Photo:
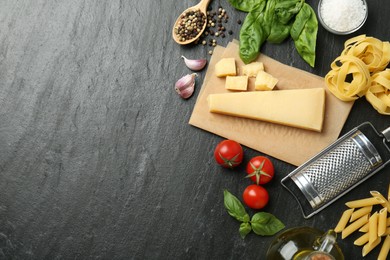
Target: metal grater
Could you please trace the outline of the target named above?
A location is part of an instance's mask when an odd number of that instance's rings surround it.
[[[360,129],[365,128],[369,130],[370,135],[381,139],[385,148],[384,150],[390,153],[390,149],[388,145],[390,141],[390,127],[380,134],[370,123],[367,122],[353,129],[307,162],[302,165],[292,172],[281,181],[282,185],[290,191],[297,199],[300,204],[304,217],[307,218],[317,213],[324,208],[384,167],[390,160],[384,161],[375,146]]]

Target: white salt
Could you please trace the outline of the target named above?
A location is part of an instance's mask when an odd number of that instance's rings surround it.
[[[354,29],[358,27],[363,21],[365,17],[366,13],[366,6],[362,0],[323,0],[320,9],[322,19],[325,24],[332,29],[341,32],[349,31]]]

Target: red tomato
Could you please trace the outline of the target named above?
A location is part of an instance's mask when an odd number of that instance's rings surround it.
[[[250,177],[256,184],[265,184],[272,180],[272,179],[274,175],[274,167],[272,163],[267,157],[261,156],[256,156],[251,159],[248,163],[246,169],[248,176],[246,177]]]
[[[224,167],[228,168],[232,168],[237,166],[242,162],[243,158],[243,150],[241,146],[238,142],[231,140],[224,140],[219,143],[216,148],[214,152],[214,157],[217,163]]]
[[[253,185],[250,185],[244,190],[243,195],[243,200],[247,206],[253,209],[260,209],[266,206],[269,200],[269,195],[267,191],[264,187],[255,184],[251,184]]]

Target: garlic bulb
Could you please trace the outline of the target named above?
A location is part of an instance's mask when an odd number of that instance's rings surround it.
[[[196,59],[198,60],[192,59],[188,59],[184,56],[181,56],[184,60],[185,63],[188,68],[194,71],[199,71],[203,69],[207,63],[207,60],[205,59]]]
[[[182,98],[187,99],[193,94],[195,86],[195,77],[198,75],[195,73],[191,73],[193,74],[188,74],[184,76],[177,81],[175,85],[175,89],[176,91]]]

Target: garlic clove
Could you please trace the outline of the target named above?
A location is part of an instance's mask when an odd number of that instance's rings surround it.
[[[184,60],[185,63],[188,68],[194,71],[199,71],[203,69],[206,65],[207,64],[207,60],[205,59],[188,59],[184,56],[181,56]]]
[[[187,99],[193,94],[195,87],[195,77],[198,75],[195,73],[191,73],[193,74],[188,74],[184,76],[177,81],[175,85],[175,90],[182,98]]]

